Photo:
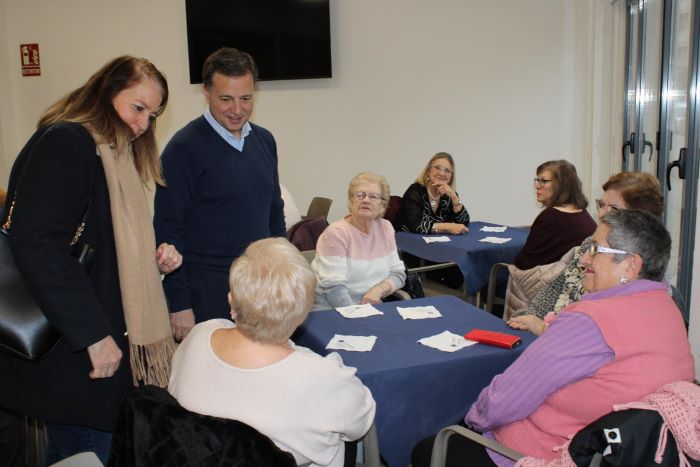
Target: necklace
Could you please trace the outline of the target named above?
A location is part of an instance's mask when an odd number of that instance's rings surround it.
[[[437,207],[440,196],[433,197],[432,193],[431,192],[429,188],[428,190],[427,190],[430,201],[430,204],[431,208],[435,209]]]

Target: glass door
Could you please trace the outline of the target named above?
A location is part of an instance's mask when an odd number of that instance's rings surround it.
[[[639,98],[640,92],[636,86],[640,82],[639,75],[638,59],[640,54],[639,39],[640,35],[639,28],[639,0],[627,0],[626,7],[626,19],[627,31],[625,45],[625,99],[623,123],[623,133],[625,137],[621,150],[623,170],[633,170],[638,142],[637,132],[639,109]]]
[[[692,282],[693,258],[697,208],[698,177],[700,173],[700,9],[698,0],[694,0],[690,5],[688,16],[692,18],[690,33],[690,68],[688,88],[687,137],[685,151],[679,151],[678,172],[684,169],[681,178],[685,179],[683,186],[683,196],[681,212],[680,247],[679,256],[682,260],[679,269],[679,276],[678,285],[685,298],[688,305],[690,305],[690,291]]]
[[[679,286],[679,278],[684,264],[683,259],[689,256],[679,255],[683,239],[681,235],[683,224],[684,206],[687,153],[686,147],[688,122],[688,98],[691,58],[691,0],[667,1],[666,10],[666,28],[667,32],[664,43],[663,76],[659,155],[661,166],[666,169],[659,174],[659,179],[665,192],[665,223],[672,236],[672,249],[670,262],[667,271],[667,278],[672,285]]]
[[[626,137],[622,147],[622,170],[646,171],[656,175],[661,183],[665,197],[664,220],[673,240],[672,255],[667,274],[668,282],[678,287],[686,302],[690,301],[693,253],[695,234],[699,163],[698,146],[700,139],[700,103],[698,95],[698,64],[700,60],[700,0],[626,0],[627,25],[625,69],[626,89],[623,125]]]
[[[625,140],[621,148],[623,170],[649,171],[657,175],[659,168],[658,154],[659,106],[664,8],[664,0],[627,0],[626,7],[627,24],[625,77],[626,83],[624,114],[624,128]]]
[[[637,156],[635,160],[634,168],[638,171],[645,171],[657,174],[659,169],[658,154],[659,116],[659,104],[663,34],[664,4],[663,0],[640,0],[639,4],[640,37],[639,82],[638,86],[639,92],[639,109],[637,126],[639,135]],[[670,1],[666,3],[674,3]]]

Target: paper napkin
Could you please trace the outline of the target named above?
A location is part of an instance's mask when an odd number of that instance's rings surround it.
[[[451,241],[449,237],[445,236],[432,236],[430,237],[423,237],[424,241],[428,244],[436,242],[447,242]]]
[[[505,243],[511,240],[511,238],[493,237],[489,236],[479,240],[481,242],[487,242],[491,243],[500,244]]]
[[[489,232],[503,232],[508,228],[505,226],[483,226],[480,230],[480,231]]]
[[[397,307],[397,310],[404,320],[409,319],[421,319],[438,318],[442,316],[440,312],[433,306],[418,306],[414,307]]]
[[[360,336],[340,335],[336,334],[327,345],[326,349],[344,350],[348,351],[367,352],[372,350],[377,338],[376,336]]]
[[[336,308],[337,311],[343,316],[347,318],[359,318],[371,316],[376,315],[383,315],[383,313],[370,304],[363,304],[359,305],[354,305]]]
[[[462,336],[446,330],[439,334],[421,339],[417,341],[423,345],[447,352],[453,352],[472,345],[476,344],[477,342],[466,339]]]

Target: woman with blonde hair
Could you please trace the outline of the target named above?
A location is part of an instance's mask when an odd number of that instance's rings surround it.
[[[463,234],[467,233],[470,219],[467,209],[462,203],[455,189],[455,167],[454,160],[451,155],[445,152],[437,152],[428,162],[415,181],[404,193],[399,211],[397,222],[401,230],[423,234],[434,233]]]
[[[38,128],[17,157],[10,176],[8,202],[3,228],[9,233],[10,250],[31,294],[62,339],[51,352],[35,363],[0,352],[0,369],[6,377],[0,388],[0,407],[18,414],[34,416],[47,422],[48,464],[82,451],[93,451],[106,464],[118,407],[128,389],[139,382],[164,386],[168,380],[171,355],[175,349],[159,275],[179,268],[182,257],[170,244],[156,247],[145,184],[152,181],[162,183],[154,134],[155,119],[164,111],[169,96],[165,76],[147,59],[122,56],[109,61],[83,85],[54,104],[40,117]],[[69,245],[76,235],[96,251],[89,273],[72,254]]]
[[[196,325],[176,350],[169,390],[182,406],[197,413],[237,420],[252,426],[267,436],[282,449],[293,454],[298,464],[343,466],[345,457],[345,441],[353,441],[363,436],[371,426],[375,411],[375,403],[370,392],[355,375],[356,369],[344,366],[337,352],[322,357],[289,341],[291,334],[307,317],[314,299],[315,277],[306,259],[286,239],[272,238],[253,242],[233,264],[229,274],[231,314],[236,324],[224,319],[213,319]]]
[[[363,303],[379,303],[386,297],[405,284],[405,267],[398,255],[393,228],[390,222],[382,218],[387,207],[391,189],[383,176],[367,172],[362,172],[352,179],[348,188],[348,205],[351,213],[344,218],[331,224],[320,236],[317,243],[317,253],[311,265],[317,277],[316,297],[314,309],[319,310]]]

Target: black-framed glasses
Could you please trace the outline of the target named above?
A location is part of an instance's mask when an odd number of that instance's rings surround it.
[[[610,208],[612,210],[616,210],[620,209],[620,207],[613,204],[606,204],[603,200],[599,199],[595,200],[598,210],[602,210],[606,208]]]
[[[534,178],[533,181],[535,186],[543,186],[553,181],[550,179],[538,178]]]
[[[588,249],[588,254],[592,257],[599,253],[612,254],[630,254],[623,250],[600,246],[594,241],[592,241]]]
[[[380,193],[365,192],[362,191],[353,193],[354,197],[359,200],[363,200],[367,198],[371,201],[376,202],[384,199],[383,198]]]

